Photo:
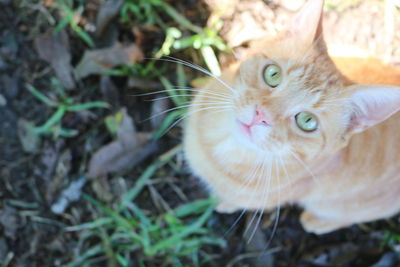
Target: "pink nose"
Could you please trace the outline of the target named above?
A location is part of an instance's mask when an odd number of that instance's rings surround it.
[[[253,119],[252,125],[263,125],[268,126],[266,125],[271,125],[271,121],[272,121],[271,117],[266,110],[262,109],[263,108],[256,107],[255,114],[254,118]]]

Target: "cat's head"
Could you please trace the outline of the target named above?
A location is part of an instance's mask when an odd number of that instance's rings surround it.
[[[353,83],[343,76],[336,68],[329,56],[322,35],[322,18],[323,0],[309,0],[306,4],[293,19],[287,28],[274,40],[259,40],[252,49],[252,55],[240,65],[233,86],[235,92],[233,96],[235,107],[233,112],[234,128],[232,132],[242,145],[271,154],[294,154],[304,159],[312,159],[327,153],[334,152],[345,146],[352,135],[362,131],[386,119],[400,109],[400,91],[398,87],[384,86],[358,85]]]

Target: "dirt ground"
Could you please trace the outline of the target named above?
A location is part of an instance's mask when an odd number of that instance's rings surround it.
[[[27,121],[42,126],[54,113],[56,108],[44,105],[27,89],[31,85],[43,92],[52,100],[64,97],[55,93],[52,78],[56,76],[53,59],[61,55],[48,53],[47,61],[38,47],[38,37],[56,27],[57,11],[50,8],[53,1],[0,0],[0,238],[0,263],[4,266],[66,266],[78,256],[77,251],[82,248],[80,232],[68,231],[69,227],[93,220],[99,213],[81,195],[60,212],[55,212],[59,206],[55,206],[71,183],[84,179],[79,189],[112,207],[120,196],[135,184],[135,180],[153,161],[181,141],[180,127],[175,127],[159,140],[153,143],[147,136],[155,131],[155,125],[160,122],[141,121],[148,118],[154,108],[164,109],[172,103],[164,102],[155,108],[148,101],[152,96],[131,96],[139,93],[164,89],[163,84],[153,77],[131,73],[127,76],[105,76],[90,69],[91,74],[73,82],[73,89],[68,89],[68,78],[62,80],[66,95],[78,103],[101,101],[109,103],[109,108],[95,108],[81,112],[66,112],[61,121],[62,128],[78,130],[78,134],[71,138],[58,136],[60,129],[37,140],[31,136]],[[326,235],[318,236],[304,232],[298,221],[300,210],[295,207],[285,207],[281,211],[278,225],[269,245],[265,247],[272,234],[276,211],[267,215],[262,228],[249,243],[245,237],[246,217],[239,221],[233,229],[227,233],[240,214],[222,215],[214,213],[207,225],[228,242],[226,248],[206,248],[215,257],[203,266],[399,266],[400,230],[398,216],[386,220],[355,226]],[[400,5],[394,0],[389,8],[383,1],[330,1],[325,16],[325,38],[329,44],[355,46],[394,65],[400,65]],[[239,54],[240,46],[255,36],[243,34],[252,26],[254,34],[275,34],[303,1],[265,1],[247,0],[238,2],[222,17],[225,23],[220,32],[230,46]],[[109,175],[107,167],[97,167],[96,171],[107,174],[98,179],[87,178],[87,173],[93,170],[90,160],[94,152],[115,140],[103,123],[106,117],[119,111],[124,107],[133,121],[139,149],[136,154],[127,156],[135,165],[121,175]],[[178,155],[176,163],[167,165],[160,170],[137,200],[137,206],[151,213],[156,198],[158,205],[174,207],[183,202],[207,196],[207,192],[197,179],[184,168],[182,155]],[[91,30],[104,0],[86,1],[80,25],[90,33],[95,42],[95,48],[105,48],[115,41],[135,44],[125,49],[130,57],[139,58],[137,48],[147,57],[152,57],[153,47],[160,47],[165,36],[161,29],[147,25],[126,25],[115,19],[99,38]],[[168,2],[194,24],[203,27],[212,11],[212,1],[181,0]],[[69,53],[63,55],[76,68],[89,46],[68,27],[63,31],[68,40],[67,46],[62,37],[50,41],[63,43]],[[163,74],[176,82],[175,66],[169,66]],[[112,266],[101,259],[85,266]],[[178,53],[173,56],[192,61],[191,53]],[[147,260],[145,265],[132,266],[162,266],[156,261]],[[169,184],[157,182],[166,178]],[[180,198],[177,189],[184,197]],[[72,70],[61,69],[67,73]],[[196,74],[188,73],[191,78]]]

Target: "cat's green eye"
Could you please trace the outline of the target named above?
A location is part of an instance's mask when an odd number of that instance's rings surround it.
[[[313,114],[309,112],[304,111],[299,113],[295,116],[295,120],[298,127],[302,130],[306,132],[312,132],[316,130],[318,126],[318,122],[317,117]]]
[[[269,64],[271,65],[268,65],[264,68],[263,75],[264,80],[269,86],[274,87],[278,86],[281,82],[282,78],[282,74],[281,69],[280,67],[274,64]]]

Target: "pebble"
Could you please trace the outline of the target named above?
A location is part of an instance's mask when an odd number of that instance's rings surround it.
[[[7,101],[5,97],[1,94],[0,95],[0,107],[3,107],[7,105]]]

